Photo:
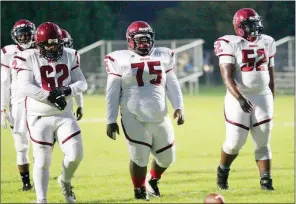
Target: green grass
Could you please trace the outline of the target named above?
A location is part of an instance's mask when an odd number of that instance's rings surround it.
[[[159,185],[163,196],[159,198],[152,198],[149,202],[187,202],[202,203],[205,196],[210,193],[219,192],[225,197],[227,203],[294,203],[294,123],[293,96],[280,96],[276,98],[275,105],[274,126],[271,143],[273,154],[273,169],[272,174],[276,191],[271,193],[260,190],[259,181],[259,174],[254,159],[252,141],[249,137],[239,156],[232,166],[229,182],[231,190],[227,191],[217,191],[216,186],[216,169],[219,161],[221,146],[225,137],[225,133],[223,113],[223,103],[224,89],[218,90],[214,96],[210,90],[205,89],[200,96],[185,96],[186,120],[184,126],[178,126],[174,123],[176,137],[177,157],[176,161],[165,173]],[[78,202],[95,202],[99,203],[114,202],[138,202],[133,199],[133,190],[128,169],[128,151],[121,129],[121,134],[115,142],[105,135],[105,101],[104,96],[85,96],[85,115],[80,123],[83,135],[84,149],[84,158],[73,180],[74,189]],[[1,140],[1,202],[27,202],[31,203],[35,201],[35,191],[27,192],[17,191],[21,186],[20,180],[16,165],[16,156],[10,131],[2,129]],[[48,196],[48,202],[63,202],[64,200],[56,180],[61,171],[62,154],[58,146],[54,149],[52,165],[50,169],[50,178]]]

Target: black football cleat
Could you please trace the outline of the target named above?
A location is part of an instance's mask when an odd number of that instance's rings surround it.
[[[145,187],[141,187],[141,188],[134,189],[134,193],[135,199],[139,199],[148,201],[149,199],[149,198],[146,192],[146,188]]]
[[[272,183],[272,179],[268,178],[264,178],[264,177],[260,179],[260,181],[261,189],[264,190],[274,191],[274,189]]]
[[[34,186],[29,183],[25,184],[24,183],[22,190],[24,191],[28,191],[32,189],[33,187]]]
[[[149,174],[147,174],[146,179],[146,183],[145,183],[147,190],[148,193],[152,196],[156,197],[160,197],[160,192],[158,186],[158,180],[160,179],[152,179],[151,175]]]
[[[218,166],[217,173],[217,187],[222,190],[227,190],[229,189],[228,182],[228,178],[230,169],[226,171],[223,170],[219,167],[221,166]]]

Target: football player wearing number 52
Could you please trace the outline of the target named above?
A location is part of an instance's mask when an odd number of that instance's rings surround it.
[[[224,110],[226,129],[226,139],[222,147],[220,163],[217,170],[217,184],[220,189],[228,189],[228,177],[231,164],[238,155],[240,150],[245,143],[249,132],[251,133],[254,145],[255,160],[259,169],[261,189],[266,190],[274,190],[272,183],[271,172],[271,162],[272,156],[270,144],[274,103],[274,57],[276,50],[275,42],[273,38],[262,33],[263,31],[262,19],[252,8],[244,8],[237,11],[233,18],[234,29],[237,35],[226,35],[217,39],[214,45],[215,53],[219,58],[220,71],[227,90],[224,102]]]
[[[64,154],[64,159],[62,165],[62,173],[58,180],[65,198],[68,203],[73,203],[77,200],[72,190],[71,181],[74,173],[78,167],[83,156],[82,138],[80,128],[72,112],[73,106],[73,98],[87,89],[87,84],[83,74],[80,68],[79,55],[77,51],[73,49],[64,47],[63,42],[62,31],[56,24],[49,22],[45,22],[38,27],[35,36],[35,41],[38,49],[26,50],[21,52],[21,56],[15,56],[15,68],[18,72],[20,87],[20,92],[26,96],[27,121],[26,121],[32,143],[34,160],[33,177],[37,200],[37,203],[46,203],[49,178],[49,168],[51,163],[54,137],[56,138]]]
[[[158,183],[163,173],[175,160],[175,156],[174,133],[171,121],[167,114],[168,112],[166,98],[167,95],[174,110],[174,118],[177,118],[177,124],[181,126],[184,122],[184,115],[183,98],[179,83],[174,72],[175,58],[173,51],[168,48],[160,47],[154,47],[155,32],[146,22],[140,21],[135,21],[128,28],[126,34],[129,50],[123,50],[112,52],[105,57],[105,63],[108,76],[106,92],[107,108],[107,135],[114,140],[116,139],[116,132],[119,133],[119,129],[117,123],[118,110],[120,106],[122,128],[125,136],[130,156],[130,173],[134,188],[134,195],[136,199],[148,200],[147,192],[151,195],[156,197],[160,196]],[[147,168],[150,152],[153,156],[152,167],[147,175]]]

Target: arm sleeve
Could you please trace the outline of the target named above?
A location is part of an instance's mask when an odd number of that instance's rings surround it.
[[[71,94],[72,96],[76,96],[80,94],[86,90],[87,88],[87,83],[85,78],[80,68],[80,57],[77,51],[76,51],[73,65],[74,65],[71,69],[71,74],[70,72],[72,82],[73,83],[69,85],[71,89]]]
[[[184,108],[183,101],[183,97],[179,82],[174,72],[175,71],[171,71],[167,73],[167,80],[166,85],[167,89],[167,93],[170,103],[171,103],[174,110],[179,109],[183,110]]]
[[[83,96],[81,92],[80,94],[76,95],[75,98],[76,103],[78,107],[83,107]]]
[[[234,53],[233,48],[229,43],[229,41],[222,39],[218,39],[214,44],[214,51],[217,57],[218,55],[219,59],[219,64],[224,64],[226,63],[235,64],[235,57]]]
[[[175,56],[174,51],[170,49],[169,52],[169,54],[171,58],[168,67],[167,65],[166,73],[171,71],[174,70],[176,59],[175,61]]]
[[[18,76],[19,90],[23,95],[27,96],[39,101],[43,102],[47,102],[47,98],[49,94],[49,91],[47,91],[41,88],[34,85],[34,78],[32,70],[26,69],[28,68],[23,65],[24,68],[18,72]]]
[[[10,68],[5,66],[1,65],[1,110],[4,110],[8,104],[9,103],[10,93],[10,85],[11,81],[10,74]]]
[[[270,45],[269,50],[269,54],[268,52],[269,58],[269,67],[273,67],[275,65],[274,58],[276,51],[276,44],[274,40],[273,40]]]
[[[116,123],[120,101],[121,87],[121,77],[112,74],[108,74],[107,84],[106,91],[106,98],[107,116],[107,124]]]

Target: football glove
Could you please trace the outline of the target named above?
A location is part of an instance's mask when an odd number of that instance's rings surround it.
[[[119,135],[119,128],[117,123],[112,123],[107,125],[107,130],[106,132],[108,137],[109,137],[114,140],[116,140],[116,131]]]
[[[184,124],[185,120],[185,116],[183,111],[180,109],[176,109],[178,110],[175,110],[173,117],[174,119],[179,118],[177,120],[177,124],[180,125]]]
[[[59,87],[54,89],[51,91],[50,92],[48,98],[48,100],[52,102],[52,104],[54,100],[59,96],[67,96],[71,94],[71,88],[68,86],[62,86],[64,87]]]
[[[78,107],[76,111],[76,116],[78,118],[76,118],[78,122],[82,117],[83,115],[83,108],[82,107]]]
[[[57,96],[57,97],[53,99],[49,99],[49,98],[48,96],[48,100],[53,104],[60,110],[64,110],[67,105],[67,102],[64,96]]]

